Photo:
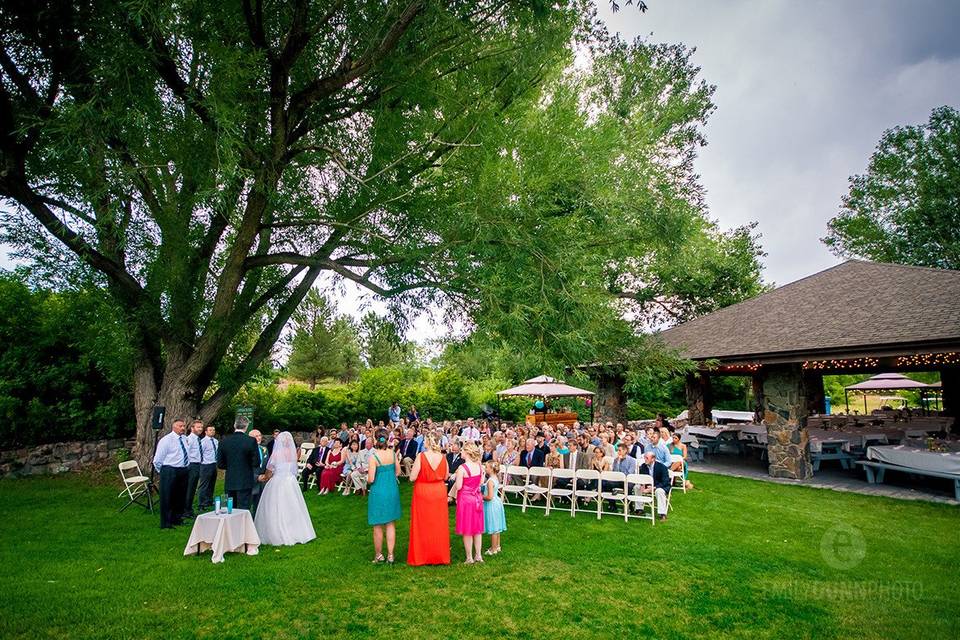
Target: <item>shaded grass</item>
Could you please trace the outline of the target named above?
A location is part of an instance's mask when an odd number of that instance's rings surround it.
[[[131,509],[119,515],[112,474],[0,481],[0,587],[3,597],[0,637],[233,638],[379,637],[384,638],[589,638],[593,637],[798,638],[960,637],[960,604],[957,599],[957,544],[960,540],[960,512],[953,506],[842,493],[703,474],[692,474],[698,490],[675,496],[673,513],[665,525],[568,514],[508,509],[504,553],[477,567],[374,567],[364,498],[306,496],[319,538],[311,544],[280,548],[262,547],[259,557],[228,554],[224,565],[181,555],[190,530],[160,531],[155,516]],[[410,487],[403,484],[404,517],[398,529],[398,559],[405,558]],[[463,561],[462,544],[453,538],[453,561]]]

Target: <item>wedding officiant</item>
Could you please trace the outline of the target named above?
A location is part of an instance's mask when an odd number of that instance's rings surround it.
[[[238,416],[235,421],[234,428],[234,433],[225,437],[219,448],[217,461],[219,469],[225,469],[224,487],[228,496],[233,498],[235,507],[241,509],[250,509],[251,505],[252,491],[255,480],[254,472],[260,467],[260,454],[257,442],[246,434],[246,430],[249,424],[249,419],[244,416]]]

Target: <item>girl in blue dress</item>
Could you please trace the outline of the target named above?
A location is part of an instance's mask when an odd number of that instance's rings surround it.
[[[495,555],[501,552],[500,533],[506,530],[505,511],[500,495],[498,475],[499,465],[494,459],[485,463],[485,469],[488,477],[484,485],[483,505],[484,513],[484,533],[491,536],[491,543],[485,555]]]

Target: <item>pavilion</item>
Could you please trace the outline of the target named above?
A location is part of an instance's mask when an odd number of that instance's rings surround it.
[[[701,366],[687,378],[686,391],[690,424],[704,424],[711,411],[711,377],[721,375],[739,375],[752,377],[756,416],[767,425],[770,476],[806,479],[812,475],[806,421],[808,415],[825,412],[824,374],[936,371],[940,372],[944,412],[955,417],[960,413],[960,271],[850,260],[839,265],[661,332],[661,340]],[[597,409],[601,419],[623,420],[623,376],[608,368],[598,372]]]

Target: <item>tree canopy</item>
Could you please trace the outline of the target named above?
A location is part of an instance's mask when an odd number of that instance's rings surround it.
[[[837,256],[866,258],[870,260],[949,269],[960,269],[960,113],[954,108],[944,106],[933,110],[927,124],[894,127],[885,132],[870,159],[866,173],[851,177],[849,193],[844,196],[840,213],[828,222],[828,235],[822,240]]]
[[[623,300],[665,302],[717,289],[707,268],[696,292],[678,290],[678,277],[650,278],[644,269],[686,252],[724,263],[729,241],[750,244],[731,287],[742,292],[757,284],[756,249],[741,231],[725,237],[706,217],[693,163],[713,94],[682,46],[627,43],[606,33],[587,0],[566,3],[481,1],[442,3],[429,0],[264,3],[257,0],[176,3],[50,0],[7,3],[0,15],[0,195],[14,208],[1,219],[5,239],[42,274],[65,283],[105,287],[124,323],[132,360],[140,458],[153,447],[148,418],[153,404],[166,404],[169,416],[197,414],[209,421],[265,362],[296,308],[323,274],[354,282],[401,311],[430,306],[530,358],[530,366],[544,369],[638,352],[636,328],[623,319]]]

